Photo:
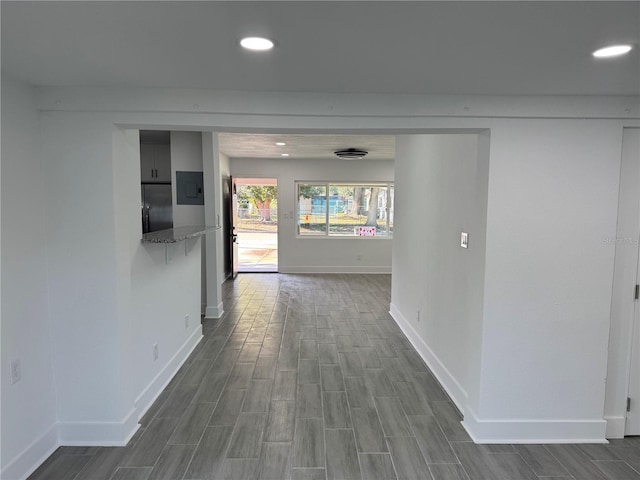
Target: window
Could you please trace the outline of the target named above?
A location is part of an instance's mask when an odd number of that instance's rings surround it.
[[[297,182],[298,208],[298,235],[303,236],[325,236],[374,237],[391,238],[393,231],[393,202],[394,194],[393,183],[368,183],[364,184],[342,183]]]

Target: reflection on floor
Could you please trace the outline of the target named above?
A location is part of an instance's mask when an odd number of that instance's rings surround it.
[[[393,479],[460,480],[640,480],[640,438],[613,441],[608,445],[474,445],[460,424],[460,415],[388,313],[390,298],[390,275],[281,275],[245,274],[223,285],[225,318],[202,322],[205,337],[141,421],[142,427],[127,447],[60,447],[29,480],[272,479],[358,480]]]

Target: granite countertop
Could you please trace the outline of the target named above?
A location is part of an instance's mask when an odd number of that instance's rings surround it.
[[[197,225],[193,226],[187,226],[147,233],[142,235],[142,243],[156,243],[160,244],[175,243],[186,239],[199,237],[209,232],[220,229],[222,227],[217,227],[201,225]]]

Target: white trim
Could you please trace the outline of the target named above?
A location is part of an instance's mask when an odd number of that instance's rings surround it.
[[[221,302],[216,306],[207,306],[205,312],[205,318],[208,319],[218,319],[222,317],[224,313],[224,311],[223,302]]]
[[[424,341],[415,330],[411,324],[402,314],[396,306],[392,303],[390,306],[390,314],[413,346],[457,407],[463,413],[468,399],[468,394],[462,386]]]
[[[279,273],[288,274],[303,274],[324,273],[331,274],[335,273],[346,274],[391,274],[391,267],[383,266],[295,266],[287,267],[280,265],[278,271]]]
[[[21,480],[26,478],[34,472],[59,446],[58,435],[58,426],[55,422],[41,435],[5,466],[0,473],[0,477],[4,480]]]
[[[462,424],[475,443],[486,444],[553,444],[576,443],[594,443],[607,444],[608,442],[605,437],[606,424],[605,420],[526,420],[522,419],[504,420],[480,420],[471,408],[467,406]]]
[[[63,446],[126,446],[128,442],[133,436],[140,426],[137,422],[136,409],[132,408],[122,420],[118,422],[58,422],[59,436],[59,444]]]
[[[626,422],[626,416],[605,416],[604,418],[607,423],[606,432],[606,438],[611,439],[618,438],[622,438],[625,436]]]
[[[135,410],[137,414],[137,420],[141,419],[172,379],[191,353],[202,339],[202,327],[199,326],[170,360],[167,364],[156,376],[142,392],[135,401]]]
[[[494,444],[528,444],[551,443],[608,443],[606,439],[607,424],[606,420],[527,420],[523,419],[501,420],[480,420],[468,404],[468,395],[464,389],[414,329],[413,325],[405,318],[395,305],[390,304],[390,314],[458,408],[464,415],[462,425],[475,443]]]

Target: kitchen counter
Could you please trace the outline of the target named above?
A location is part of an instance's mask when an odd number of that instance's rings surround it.
[[[187,239],[199,237],[204,235],[207,233],[220,229],[222,227],[218,227],[199,225],[187,226],[147,233],[142,235],[142,243],[148,243],[165,244],[176,243]]]

